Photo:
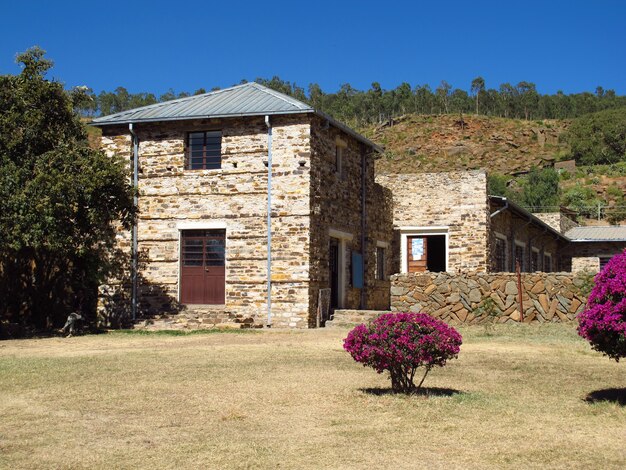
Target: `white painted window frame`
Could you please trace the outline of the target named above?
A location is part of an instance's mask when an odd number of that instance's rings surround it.
[[[338,308],[340,309],[344,308],[345,303],[346,287],[347,282],[346,275],[346,242],[352,242],[354,237],[351,233],[331,228],[329,230],[329,238],[334,238],[339,241],[338,268],[339,273],[338,286],[339,290],[338,295]]]
[[[446,272],[449,272],[449,226],[408,226],[399,228],[400,233],[401,255],[401,273],[408,273],[407,246],[407,238],[410,236],[420,236],[443,235],[445,236],[445,258]]]
[[[217,220],[206,220],[202,221],[181,221],[177,222],[176,227],[178,234],[178,255],[177,282],[177,293],[176,297],[178,302],[181,302],[182,262],[182,231],[191,230],[201,230],[222,229],[226,231],[225,238],[225,249],[226,253],[225,260],[225,283],[227,277],[226,275],[228,271],[228,230],[226,222]]]

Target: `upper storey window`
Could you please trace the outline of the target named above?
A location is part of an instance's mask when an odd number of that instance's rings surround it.
[[[187,163],[187,169],[195,170],[198,169],[221,169],[221,149],[222,131],[207,131],[205,132],[190,132],[188,135],[188,143],[187,148],[188,152]]]
[[[334,157],[335,165],[335,172],[341,179],[343,176],[343,169],[344,153],[347,146],[346,142],[345,142],[338,137],[335,142],[335,159]]]

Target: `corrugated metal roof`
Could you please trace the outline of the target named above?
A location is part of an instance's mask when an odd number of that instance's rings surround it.
[[[572,241],[626,241],[626,226],[586,226],[584,227],[576,227],[566,232],[566,236]]]
[[[382,149],[358,133],[327,115],[298,100],[254,82],[251,82],[229,88],[155,104],[96,118],[90,124],[98,127],[134,123],[170,121],[209,118],[222,118],[242,116],[275,115],[306,113],[313,113],[327,120],[331,123],[377,151],[381,153]]]
[[[187,119],[249,115],[303,113],[315,111],[312,107],[295,99],[256,83],[247,83],[226,89],[214,91],[204,94],[187,97],[137,108],[97,118],[92,121],[93,125],[101,126],[105,125]]]

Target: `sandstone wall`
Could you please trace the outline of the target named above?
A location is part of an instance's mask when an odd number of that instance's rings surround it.
[[[391,311],[424,311],[449,323],[467,323],[472,324],[494,321],[502,323],[520,321],[520,311],[518,297],[517,278],[515,274],[501,273],[480,273],[475,272],[459,275],[447,273],[401,274],[392,276],[391,299]],[[584,308],[586,299],[579,289],[586,282],[572,273],[535,273],[522,275],[522,299],[525,323],[538,322],[560,322],[573,321]]]
[[[568,245],[564,251],[565,256],[571,257],[572,267],[572,272],[578,272],[585,271],[593,273],[599,272],[600,268],[600,258],[610,258],[623,252],[626,247],[626,242],[573,242]]]
[[[533,213],[534,217],[535,216],[554,229],[559,232],[564,234],[569,230],[579,225],[573,220],[566,215],[561,212],[551,212],[549,213]]]
[[[363,175],[362,156],[365,160],[366,248],[364,255],[364,289],[366,301],[364,308],[387,308],[389,304],[389,280],[375,280],[376,241],[389,244],[388,255],[391,255],[392,236],[390,195],[374,183],[374,159],[371,150],[343,131],[327,124],[325,120],[314,116],[311,126],[311,254],[310,274],[311,278],[310,305],[312,319],[317,306],[319,288],[327,288],[331,286],[329,263],[330,229],[351,235],[351,239],[345,241],[343,276],[346,280],[343,308],[360,308],[362,290],[351,285],[351,251],[362,253],[362,179]],[[344,146],[341,173],[336,172],[335,153],[338,138]],[[391,256],[387,256],[387,271],[393,273]]]
[[[377,175],[376,181],[393,192],[393,226],[396,233],[396,244],[400,242],[399,232],[406,227],[419,227],[442,226],[448,227],[449,241],[449,271],[454,272],[473,270],[487,271],[488,267],[489,221],[487,197],[487,181],[485,171],[472,171],[412,174],[387,174]],[[396,259],[395,272],[400,272],[400,260]]]
[[[547,232],[540,226],[528,223],[528,218],[523,218],[510,210],[506,210],[491,218],[491,229],[490,233],[491,241],[490,271],[496,271],[495,248],[495,238],[499,235],[506,237],[507,251],[507,271],[515,272],[515,259],[514,250],[516,240],[526,245],[524,262],[521,270],[529,272],[531,268],[531,254],[533,248],[538,249],[540,262],[539,270],[544,270],[543,261],[544,254],[549,253],[552,257],[552,271],[570,270],[569,258],[561,256],[561,248],[564,243],[558,241],[554,234]],[[490,211],[495,212],[499,207],[494,205]]]
[[[140,272],[142,308],[146,313],[162,313],[164,309],[176,304],[179,285],[179,234],[182,224],[196,223],[199,229],[204,223],[223,224],[226,228],[226,297],[223,319],[245,316],[259,323],[265,323],[266,307],[267,167],[267,130],[262,116],[244,119],[213,120],[135,125],[140,141],[139,217],[138,224],[139,248],[145,258]],[[309,324],[309,304],[310,124],[305,116],[273,117],[272,256],[273,308],[274,324],[278,326],[305,327]],[[185,170],[185,139],[188,131],[220,129],[222,133],[222,168],[218,170]],[[130,139],[125,128],[104,128],[103,146],[106,151],[130,157]]]

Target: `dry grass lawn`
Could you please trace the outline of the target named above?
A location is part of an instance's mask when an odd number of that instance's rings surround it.
[[[460,356],[445,368],[434,370],[425,382],[429,395],[398,396],[388,393],[389,379],[357,364],[341,348],[347,330],[269,331],[242,334],[222,333],[181,336],[112,334],[93,336],[0,342],[0,468],[330,468],[334,469],[377,468],[626,468],[626,365],[605,359],[575,335],[573,328],[556,325],[537,327],[503,325],[488,336],[482,328],[461,328],[464,340]]]

